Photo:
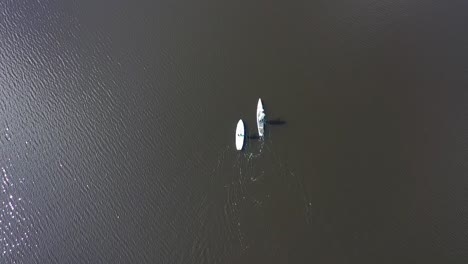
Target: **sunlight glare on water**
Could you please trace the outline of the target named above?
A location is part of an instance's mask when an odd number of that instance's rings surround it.
[[[1,166],[1,190],[0,199],[1,203],[0,212],[0,253],[3,259],[7,259],[16,263],[15,259],[20,258],[34,246],[30,241],[32,234],[33,226],[28,219],[25,209],[27,202],[21,197],[15,194],[20,187],[21,189],[22,180],[15,179],[7,172],[11,165]]]

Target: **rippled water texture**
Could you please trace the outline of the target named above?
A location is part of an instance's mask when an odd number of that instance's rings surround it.
[[[0,0],[0,263],[376,263],[468,263],[468,125],[468,63],[467,4],[461,1],[341,1],[183,1],[26,1]],[[269,122],[263,140],[256,137],[255,109],[261,96]],[[244,120],[249,137],[243,152],[234,150],[234,128],[240,117]]]

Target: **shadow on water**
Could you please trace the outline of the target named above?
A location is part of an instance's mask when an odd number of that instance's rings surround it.
[[[265,122],[269,125],[285,125],[286,123],[286,121],[279,118],[275,118],[277,119],[268,120]]]
[[[258,132],[251,133],[249,128],[247,124],[244,124],[245,128],[245,138],[251,140],[255,140],[260,139],[260,137],[258,133]],[[256,130],[256,126],[255,124],[255,128]]]
[[[258,134],[259,133],[255,133],[251,134],[249,133],[247,136],[248,139],[254,139],[255,140],[260,138]]]
[[[266,119],[266,124],[268,125],[279,126],[284,125],[287,123],[286,121],[281,119],[282,118],[275,118],[277,119],[267,120]],[[261,138],[257,132],[253,133],[248,132],[247,125],[246,128],[246,138],[252,140],[257,140]]]
[[[268,119],[268,114],[269,112],[267,107],[263,101],[262,102],[264,110],[267,115],[267,119],[265,120],[266,124],[271,125],[285,125],[287,122],[279,117],[270,119]]]

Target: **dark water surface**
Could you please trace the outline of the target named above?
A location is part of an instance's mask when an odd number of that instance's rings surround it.
[[[25,1],[1,0],[0,11],[0,263],[468,263],[468,3],[464,1],[341,1],[183,1]],[[267,127],[265,140],[249,139],[243,152],[235,151],[234,132],[238,118],[243,118],[252,136],[255,131],[255,106],[260,96],[263,100],[268,118],[286,121]]]

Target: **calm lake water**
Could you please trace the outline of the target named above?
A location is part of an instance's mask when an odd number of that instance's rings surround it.
[[[248,1],[50,1],[0,0],[0,263],[454,263],[468,263],[468,3],[464,1],[392,1],[388,0]],[[255,109],[259,96],[263,99],[268,120],[282,121],[267,125],[265,139],[256,139]],[[235,151],[234,140],[235,125],[242,117],[251,136],[242,152]]]

